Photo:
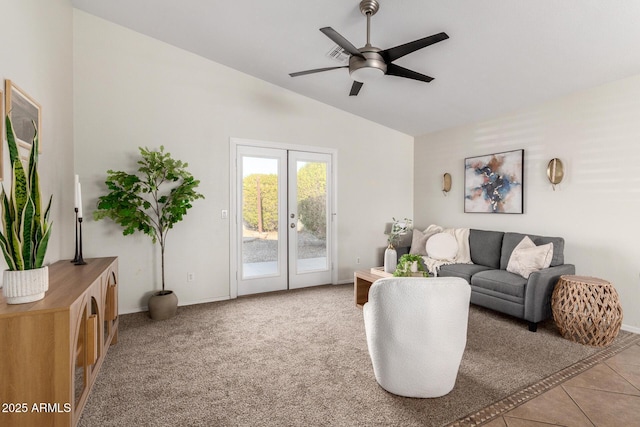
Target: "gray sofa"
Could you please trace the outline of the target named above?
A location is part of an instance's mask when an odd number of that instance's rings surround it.
[[[528,321],[530,331],[536,332],[538,323],[552,316],[550,303],[551,295],[555,285],[561,275],[575,274],[575,265],[564,263],[564,239],[559,237],[548,237],[509,232],[488,231],[471,229],[469,236],[470,253],[473,264],[450,264],[441,266],[438,275],[444,277],[459,277],[464,279],[471,285],[471,303],[498,311]],[[537,246],[553,242],[553,255],[550,267],[531,273],[528,279],[506,271],[512,250],[528,235]]]

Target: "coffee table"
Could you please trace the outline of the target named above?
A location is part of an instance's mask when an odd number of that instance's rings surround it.
[[[374,268],[370,270],[361,270],[354,272],[354,297],[356,306],[362,308],[364,304],[368,301],[368,293],[371,286],[375,281],[384,277],[392,277],[391,273],[385,273],[383,269],[378,268]]]

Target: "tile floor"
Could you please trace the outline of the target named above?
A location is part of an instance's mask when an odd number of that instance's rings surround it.
[[[628,348],[601,362],[572,378],[483,425],[485,427],[506,427],[583,426],[640,427],[640,343],[635,343]]]

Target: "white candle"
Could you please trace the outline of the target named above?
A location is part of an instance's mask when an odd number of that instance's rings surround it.
[[[77,185],[77,195],[78,201],[77,199],[78,207],[78,218],[83,218],[82,205],[81,186],[81,185],[79,182]]]
[[[78,195],[79,175],[77,174],[75,174],[74,179],[74,208],[76,208],[77,209],[79,205]]]

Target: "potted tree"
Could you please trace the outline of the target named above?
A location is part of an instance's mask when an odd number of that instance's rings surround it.
[[[49,219],[52,196],[50,198],[46,210],[42,212],[38,170],[37,172],[39,141],[36,127],[34,122],[35,131],[26,172],[20,158],[11,119],[6,115],[6,137],[9,150],[12,173],[11,195],[7,196],[3,185],[0,197],[2,204],[2,230],[0,234],[0,246],[8,266],[3,275],[3,292],[8,304],[27,303],[43,299],[48,288],[48,267],[43,265],[51,230]]]
[[[147,148],[139,147],[142,159],[137,162],[139,166],[137,174],[130,174],[126,172],[109,170],[105,184],[110,192],[98,199],[97,209],[93,215],[94,219],[110,218],[124,228],[123,235],[128,235],[140,231],[150,236],[153,243],[159,242],[161,257],[161,272],[162,290],[152,294],[148,302],[150,317],[155,320],[163,320],[175,316],[178,300],[174,292],[165,288],[165,250],[167,234],[177,222],[181,221],[192,206],[192,202],[205,196],[195,191],[201,181],[195,179],[187,170],[188,164],[172,158],[170,153],[164,151],[164,146],[160,146],[160,151],[152,151]]]

